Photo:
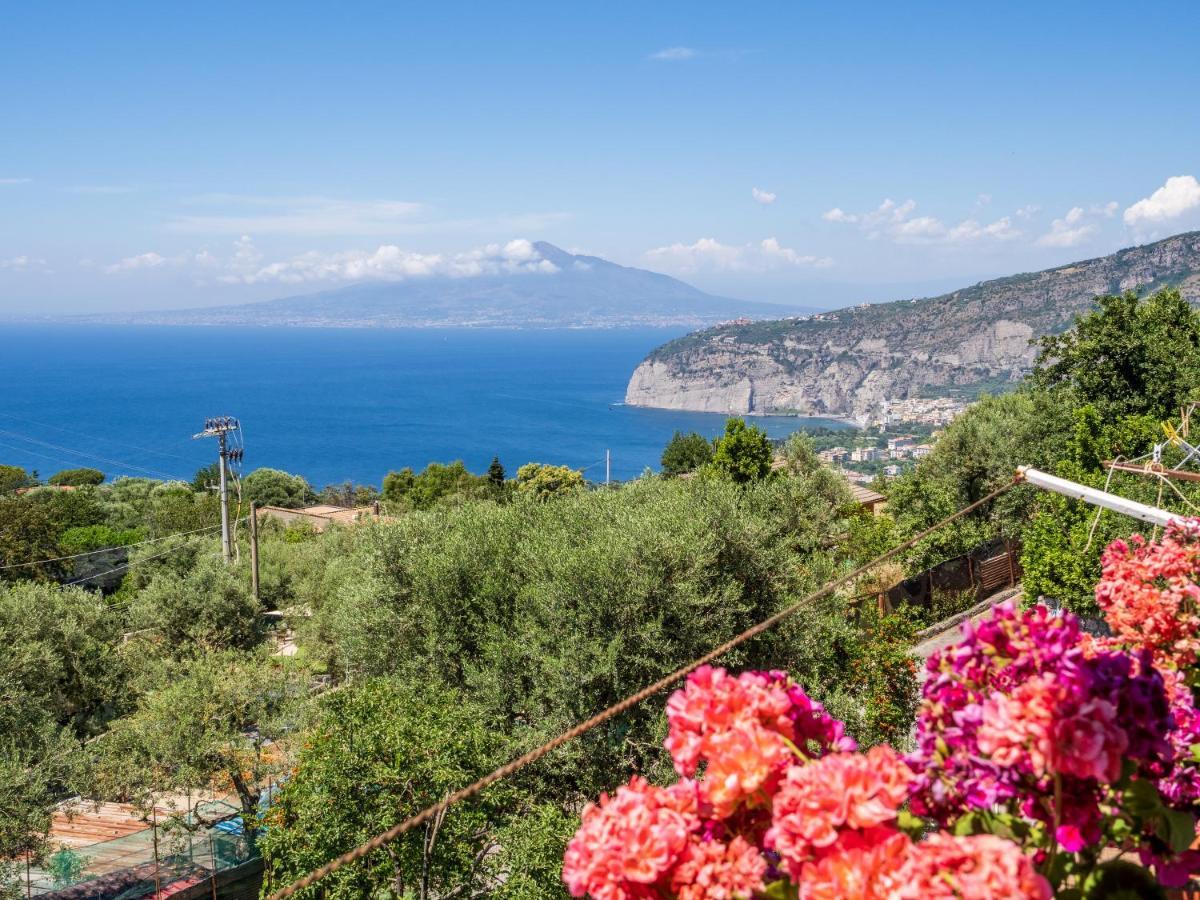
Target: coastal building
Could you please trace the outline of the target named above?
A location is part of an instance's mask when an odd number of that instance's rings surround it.
[[[318,505],[295,509],[272,506],[264,506],[257,509],[257,520],[274,519],[290,526],[299,523],[309,524],[314,531],[322,532],[332,525],[355,525],[370,521],[384,522],[396,520],[392,517],[381,515],[378,502],[368,507],[350,508],[331,505]]]
[[[933,449],[932,445],[928,444],[921,444],[913,447],[911,455],[915,459],[923,458],[929,455]]]

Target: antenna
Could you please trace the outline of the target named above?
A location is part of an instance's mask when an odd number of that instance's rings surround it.
[[[236,418],[227,416],[206,418],[204,422],[204,430],[194,435],[193,439],[213,437],[218,438],[219,454],[219,485],[223,558],[227,564],[231,561],[231,541],[228,502],[227,467],[231,464],[241,462],[245,451],[241,446],[233,449],[228,448],[228,435],[240,431],[240,424]]]

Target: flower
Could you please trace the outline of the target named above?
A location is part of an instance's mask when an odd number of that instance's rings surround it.
[[[573,897],[590,895],[598,900],[619,900],[650,895],[649,887],[665,879],[685,853],[691,835],[701,828],[696,809],[695,782],[682,781],[666,789],[651,785],[635,775],[628,785],[618,789],[613,796],[602,795],[599,804],[590,804],[583,810],[581,826],[566,848],[562,876]]]
[[[1014,842],[992,835],[958,837],[942,831],[911,845],[904,864],[892,878],[890,897],[896,900],[939,900],[944,897],[959,900],[994,900],[1000,898],[1028,898],[1032,900],[1048,900],[1052,895],[1049,883],[1037,873],[1031,860]]]
[[[912,774],[899,755],[886,744],[871,748],[867,753],[834,753],[806,765],[795,765],[790,768],[774,799],[772,810],[772,823],[764,838],[764,847],[777,852],[790,875],[800,879],[806,863],[819,859],[825,850],[877,844],[893,835],[897,810],[907,797]]]
[[[832,749],[853,750],[854,741],[845,736],[843,723],[830,717],[820,704],[810,699],[784,672],[747,672],[735,677],[720,668],[704,666],[691,673],[683,689],[675,692],[667,702],[669,733],[665,743],[680,776],[692,777],[704,763],[704,777],[700,787],[702,801],[718,819],[731,816],[740,804],[764,808],[795,755],[820,755]]]
[[[1200,571],[1200,519],[1169,523],[1161,541],[1149,543],[1140,535],[1133,536],[1130,542],[1114,541],[1101,557],[1102,576],[1095,589],[1096,603],[1105,611],[1107,622],[1115,637],[1130,646],[1150,649],[1156,662],[1175,668],[1187,668],[1200,660],[1200,586],[1197,582]]]
[[[764,879],[768,864],[757,848],[738,835],[728,843],[713,839],[690,841],[679,864],[673,872],[671,882],[672,893],[680,900],[732,900],[736,898],[750,898],[764,887]]]

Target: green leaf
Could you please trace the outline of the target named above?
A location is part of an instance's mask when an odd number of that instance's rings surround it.
[[[761,897],[771,900],[797,900],[798,896],[798,887],[786,879],[782,879],[769,884],[761,893]]]
[[[1099,866],[1088,875],[1083,884],[1083,897],[1087,900],[1166,900],[1166,895],[1162,887],[1148,870],[1124,860],[1113,860]]]
[[[955,836],[968,836],[983,833],[985,829],[982,826],[982,818],[980,814],[976,812],[970,812],[960,817],[953,825],[953,832]]]
[[[1156,788],[1150,781],[1138,780],[1130,783],[1124,792],[1123,809],[1132,815],[1143,818],[1147,818],[1152,816],[1162,809],[1162,801]]]
[[[922,836],[928,828],[928,823],[923,819],[917,816],[907,809],[900,809],[897,815],[897,827],[911,837],[916,839]]]
[[[1187,850],[1192,844],[1196,836],[1196,824],[1192,815],[1186,812],[1164,808],[1161,821],[1166,829],[1159,829],[1160,836],[1168,843],[1174,853],[1181,853]]]

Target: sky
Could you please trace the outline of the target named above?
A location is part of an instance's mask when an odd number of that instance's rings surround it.
[[[527,242],[537,240],[674,275],[718,294],[809,306],[913,296],[1107,253],[1200,226],[1200,59],[1195,52],[1198,3],[692,3],[400,3],[8,4],[0,37],[0,317],[217,305],[305,293],[360,282],[531,268]]]

